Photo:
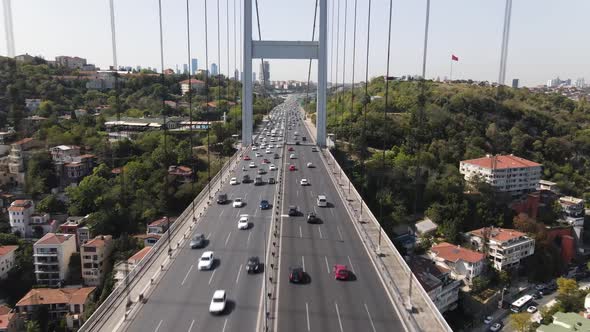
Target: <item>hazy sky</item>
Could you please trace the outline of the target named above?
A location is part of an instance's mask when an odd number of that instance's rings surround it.
[[[590,82],[589,0],[514,0],[513,5],[506,80],[509,84],[513,78],[520,78],[521,84],[530,85],[542,84],[553,77],[570,78],[584,77]],[[57,55],[75,55],[87,58],[89,62],[105,68],[112,63],[108,0],[12,0],[16,52],[43,56],[51,60]],[[505,0],[432,0],[427,68],[427,78],[449,76],[451,54],[456,54],[461,60],[453,66],[453,78],[467,78],[496,81],[498,76],[499,59]],[[118,61],[120,65],[160,67],[157,0],[115,0]],[[426,0],[394,0],[393,7],[391,62],[391,75],[419,74],[421,70]],[[262,37],[266,39],[299,40],[311,40],[315,0],[258,0],[260,9]],[[186,0],[162,0],[163,10],[165,67],[170,68],[187,63]],[[369,76],[384,74],[386,69],[387,31],[389,0],[372,0]],[[190,0],[192,57],[198,58],[200,69],[205,67],[204,0]],[[340,22],[339,83],[342,79],[345,3],[348,3],[346,59],[346,82],[350,82],[352,70],[353,14],[354,0],[340,0]],[[221,71],[227,74],[226,3],[230,4],[230,69],[234,69],[234,2],[239,15],[241,0],[219,0],[221,15]],[[368,0],[358,0],[355,81],[364,78],[366,47],[367,8]],[[308,60],[270,60],[271,80],[306,80]],[[207,0],[208,12],[209,62],[219,63],[217,48],[217,0]],[[328,70],[328,78],[335,80],[334,62]],[[0,45],[0,54],[6,54],[6,46],[3,41]],[[239,17],[237,17],[237,38],[239,44]],[[4,37],[4,23],[0,27],[0,36]],[[338,6],[338,0],[329,1],[329,5]],[[328,13],[330,29],[332,11],[331,6]],[[258,72],[258,61],[252,66]],[[257,38],[256,22],[253,35]],[[238,68],[241,57],[238,51]]]

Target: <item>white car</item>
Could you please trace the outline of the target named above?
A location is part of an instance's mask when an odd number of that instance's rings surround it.
[[[258,150],[258,147],[257,146],[253,146],[252,149],[254,151]]]
[[[243,230],[248,229],[249,225],[249,221],[248,214],[243,214],[239,216],[241,217],[240,218],[238,222],[238,228],[239,230]]]
[[[300,182],[301,186],[308,186],[309,184],[308,180],[304,178],[305,179],[301,179]]]
[[[289,158],[292,159],[296,159],[296,155],[294,154],[290,154]]]
[[[276,171],[277,168],[276,167],[274,164],[271,164],[269,167],[269,171]]]
[[[527,308],[527,312],[533,314],[531,313],[535,313],[537,311],[537,307],[535,306],[530,306]]]
[[[256,166],[256,164],[254,162],[250,162],[249,167],[250,168],[255,168]]]
[[[488,316],[484,318],[484,324],[488,325],[489,324],[493,321],[493,317],[492,316]]]
[[[269,154],[273,152],[271,150],[267,148],[265,152],[267,153],[265,154]]]
[[[273,144],[269,144],[268,148],[274,148],[274,145]]]
[[[209,311],[212,314],[218,314],[222,313],[225,309],[226,305],[226,291],[224,290],[216,290],[214,293],[210,304]]]
[[[263,155],[261,153],[257,152],[255,154],[256,157],[260,157]]]
[[[230,185],[237,185],[238,183],[237,179],[236,177],[232,177],[230,180]]]
[[[232,206],[235,208],[241,208],[243,206],[243,202],[242,198],[234,198],[233,201]]]
[[[494,324],[490,327],[490,331],[495,332],[499,331],[502,327],[502,324],[500,323],[496,323]]]
[[[305,165],[307,165],[307,168],[314,168],[315,167],[313,163],[311,162],[309,162]]]
[[[211,251],[207,251],[205,252],[204,252],[199,260],[198,265],[198,269],[201,270],[209,270],[213,267],[214,257],[213,252]]]

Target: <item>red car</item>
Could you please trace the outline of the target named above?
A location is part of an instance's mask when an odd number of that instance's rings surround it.
[[[294,151],[294,148],[293,147],[289,147],[288,150],[289,151]]]
[[[263,164],[270,163],[270,161],[269,160],[265,158],[264,160],[263,158]]]
[[[296,171],[296,169],[295,165],[290,165],[289,167],[289,171]]]
[[[349,271],[348,271],[346,266],[344,265],[336,264],[338,265],[335,265],[333,270],[334,276],[336,280],[348,280],[349,278]]]
[[[248,161],[252,159],[247,155],[243,157],[243,161],[244,160]]]

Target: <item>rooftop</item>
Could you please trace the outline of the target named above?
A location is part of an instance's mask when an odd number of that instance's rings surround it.
[[[583,204],[584,200],[582,199],[569,196],[559,197],[559,201],[561,204],[570,205],[574,205]]]
[[[83,247],[103,247],[107,244],[105,243],[112,241],[112,236],[110,235],[99,235],[92,239],[83,245]]]
[[[532,161],[526,160],[526,159],[511,155],[506,155],[492,156],[488,155],[488,156],[480,158],[468,160],[463,160],[462,163],[470,164],[479,166],[483,168],[492,169],[500,169],[519,168],[538,167],[542,165]]]
[[[149,225],[150,227],[154,227],[166,225],[171,224],[174,220],[174,219],[166,217],[164,217],[150,223]]]
[[[11,252],[12,252],[19,248],[18,247],[17,245],[10,245],[4,246],[0,245],[0,257],[2,257],[6,255]]]
[[[431,251],[437,254],[438,257],[442,258],[446,261],[456,262],[460,260],[466,261],[472,263],[476,263],[481,261],[485,259],[485,255],[481,253],[458,246],[447,242],[443,242],[432,247]]]
[[[138,263],[148,254],[151,249],[151,247],[145,247],[139,251],[132,256],[127,260],[130,263],[136,264]]]
[[[83,304],[87,301],[88,297],[95,289],[95,287],[83,287],[79,288],[61,288],[57,289],[47,288],[36,288],[32,289],[22,298],[18,302],[16,306],[38,305],[61,304],[65,303],[70,304]]]
[[[64,234],[48,233],[45,235],[34,244],[37,245],[44,245],[59,244],[63,243],[73,237],[75,235],[69,234]]]
[[[412,260],[409,263],[410,268],[420,283],[424,288],[426,292],[428,292],[440,286],[442,283],[441,279],[445,273],[449,272],[449,270],[437,265],[430,260],[420,256],[414,256]]]
[[[30,208],[32,205],[32,201],[30,200],[17,200],[13,201],[8,209],[9,212],[21,212],[28,208]]]
[[[470,234],[478,237],[483,238],[487,236],[491,239],[502,242],[508,241],[519,237],[526,236],[526,234],[516,230],[512,229],[498,228],[494,227],[486,228],[485,227],[469,232]],[[489,235],[484,233],[489,232]]]
[[[559,332],[590,331],[590,320],[586,318],[579,314],[570,312],[568,313],[558,312],[553,315],[554,319],[554,322],[548,325],[542,325],[537,328],[537,331],[542,332]]]
[[[196,79],[192,78],[194,79],[190,79],[190,83],[193,84],[203,84],[206,82]],[[188,78],[187,80],[184,80],[179,83],[181,84],[188,84],[189,82]]]

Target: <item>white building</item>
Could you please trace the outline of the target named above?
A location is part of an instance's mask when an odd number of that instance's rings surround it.
[[[69,68],[72,69],[81,69],[87,64],[87,60],[83,58],[78,57],[62,56],[57,56],[55,59],[56,65]]]
[[[117,287],[124,279],[127,274],[131,271],[136,268],[140,261],[148,254],[152,247],[147,246],[142,249],[136,253],[131,257],[125,261],[121,261],[115,264],[114,269],[114,273],[115,287]]]
[[[518,267],[521,260],[534,254],[535,247],[535,243],[534,239],[530,238],[524,233],[512,229],[508,229],[491,227],[486,227],[469,232],[468,235],[472,244],[477,247],[479,251],[483,251],[484,247],[484,243],[487,243],[487,250],[488,256],[491,260],[494,268],[500,271]]]
[[[106,267],[108,260],[113,248],[113,241],[111,235],[100,235],[82,245],[80,257],[81,257],[82,275],[85,285],[90,286],[100,286],[103,280],[106,272]]]
[[[511,155],[495,156],[487,155],[486,157],[469,160],[460,161],[460,173],[463,174],[466,181],[472,181],[478,178],[488,183],[496,190],[500,192],[506,192],[514,195],[518,195],[536,190],[541,176],[542,165],[522,158]]]
[[[409,263],[410,268],[422,286],[428,294],[440,312],[443,313],[448,310],[452,310],[456,308],[459,295],[459,291],[461,286],[461,281],[452,279],[450,275],[450,270],[438,265],[432,263],[429,259],[419,256],[413,256]]]
[[[74,158],[80,156],[80,147],[76,146],[59,145],[51,148],[50,151],[52,158],[54,162],[63,162],[61,163],[69,162],[73,162]]]
[[[471,285],[474,278],[482,274],[485,264],[485,255],[481,253],[471,250],[449,243],[445,242],[432,246],[429,253],[430,257],[439,265],[450,270],[453,278],[457,280],[463,280],[467,285]]]
[[[205,82],[200,80],[194,79],[190,79],[190,88],[194,91],[198,91],[204,88],[205,84]],[[188,79],[180,82],[181,86],[181,90],[183,95],[187,93],[189,90],[189,81]]]
[[[569,217],[584,217],[585,209],[585,204],[583,199],[573,197],[569,196],[559,197],[559,203],[565,215]]]
[[[48,233],[33,245],[33,250],[35,273],[37,284],[52,286],[58,286],[60,282],[66,279],[68,274],[68,267],[72,253],[76,252],[76,239],[74,235],[70,234],[62,234]]]
[[[8,273],[14,266],[15,257],[15,253],[18,248],[19,247],[15,245],[11,245],[5,246],[0,245],[0,279],[4,279],[7,277]]]
[[[29,226],[31,216],[34,212],[34,206],[33,201],[29,200],[14,200],[8,209],[9,215],[9,221],[11,228],[12,233],[18,233],[23,238],[27,236],[27,230]]]

